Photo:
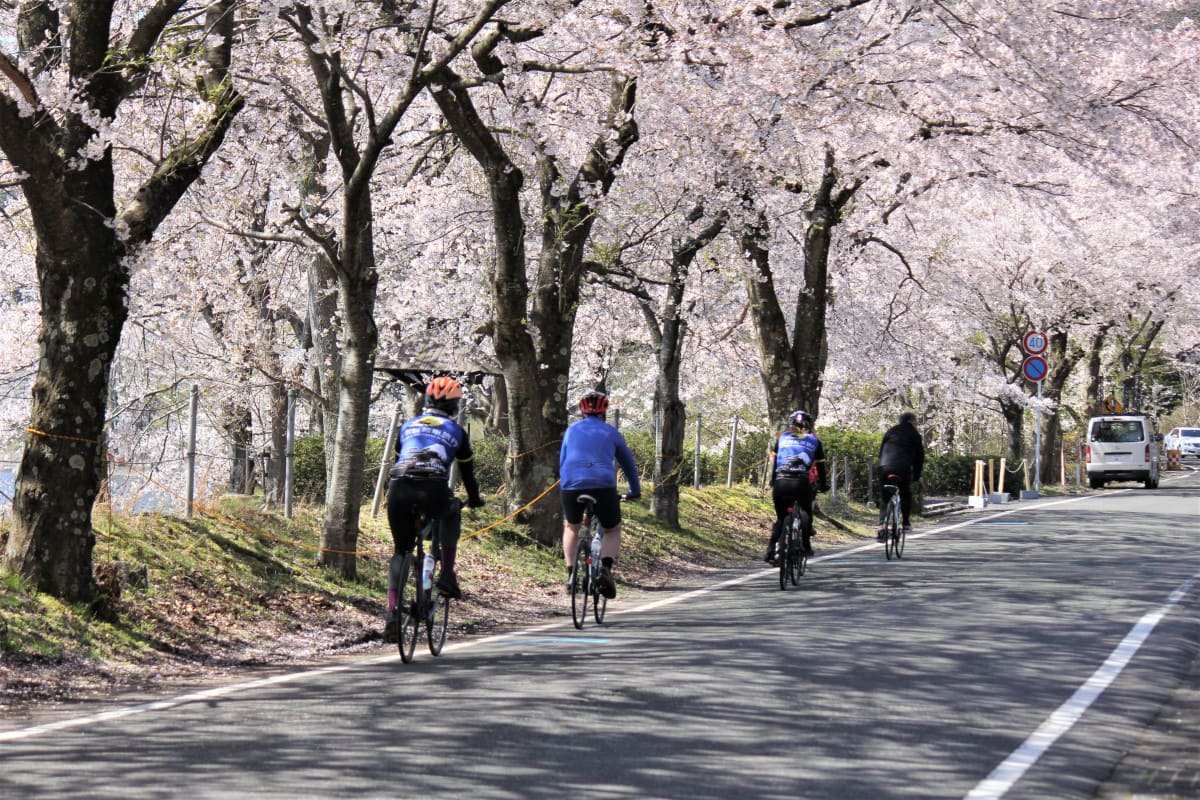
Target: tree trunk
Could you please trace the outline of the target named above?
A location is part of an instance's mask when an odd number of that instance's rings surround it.
[[[113,47],[113,3],[71,3],[68,48],[41,45],[60,40],[60,17],[45,4],[22,4],[16,40],[19,66],[5,56],[6,72],[29,107],[19,108],[12,94],[0,92],[0,148],[18,173],[38,241],[35,257],[40,292],[39,363],[33,387],[30,429],[16,483],[13,527],[5,551],[5,563],[42,590],[67,600],[85,600],[93,596],[91,511],[98,491],[111,366],[127,314],[128,258],[148,242],[222,142],[243,101],[229,83],[229,44],[234,26],[232,0],[216,0],[205,13],[210,33],[202,95],[210,104],[208,118],[166,153],[149,177],[117,208],[112,152],[108,146],[96,157],[83,155],[118,114],[123,101],[143,87],[152,64],[162,63],[156,50],[160,34],[174,19],[180,4],[163,3],[141,17],[118,53]],[[59,119],[41,106],[34,85],[54,59],[67,66],[75,108]]]
[[[685,406],[679,395],[682,352],[691,306],[684,308],[684,300],[690,268],[696,256],[722,232],[729,216],[722,211],[703,230],[685,240],[673,242],[670,264],[670,280],[667,287],[660,320],[656,318],[648,300],[642,300],[643,311],[657,349],[656,406],[658,425],[657,453],[652,509],[657,519],[673,528],[679,528],[680,475],[686,424]],[[688,222],[693,223],[703,218],[703,206],[698,204],[687,217]]]
[[[1100,326],[1093,336],[1090,345],[1088,357],[1088,384],[1086,394],[1086,401],[1090,410],[1100,409],[1103,400],[1101,396],[1102,386],[1102,358],[1107,335],[1114,323],[1109,322]]]
[[[491,411],[487,426],[498,435],[507,437],[510,433],[509,422],[509,408],[507,384],[502,374],[494,377],[492,390],[493,394]]]
[[[263,478],[272,489],[265,498],[265,505],[270,508],[283,503],[284,485],[286,478],[286,465],[288,389],[285,384],[278,382],[270,387],[270,413],[269,426],[271,451],[274,456],[270,463],[270,473]]]
[[[338,330],[339,290],[337,274],[325,254],[316,254],[309,260],[307,273],[309,313],[316,370],[320,395],[319,426],[322,438],[326,481],[326,504],[333,479],[333,468],[339,412],[342,361],[343,357],[339,343]]]
[[[818,416],[825,368],[828,354],[828,339],[826,327],[828,299],[828,266],[833,227],[838,222],[838,213],[832,206],[827,192],[818,195],[810,215],[805,237],[805,283],[798,293],[792,343],[793,361],[797,378],[799,406],[814,416]]]
[[[686,431],[686,414],[685,405],[679,397],[679,359],[676,357],[674,365],[666,365],[665,369],[660,368],[656,392],[659,396],[660,410],[659,455],[655,465],[655,482],[651,505],[652,510],[658,520],[673,528],[680,527],[679,517],[680,471],[682,466],[683,448]]]
[[[1063,330],[1051,333],[1048,360],[1051,365],[1051,371],[1043,386],[1043,398],[1054,403],[1055,410],[1044,417],[1041,454],[1041,483],[1057,483],[1061,476],[1061,422],[1062,418],[1061,403],[1066,384],[1083,354],[1078,348],[1071,350],[1068,333]]]
[[[596,216],[592,194],[606,195],[629,148],[638,137],[633,115],[636,81],[615,75],[611,87],[607,129],[595,140],[577,174],[568,182],[559,172],[556,157],[538,147],[542,249],[532,293],[529,286],[520,193],[525,177],[479,115],[468,91],[448,68],[440,76],[433,95],[449,126],[481,167],[489,187],[496,254],[491,283],[493,294],[493,342],[509,394],[509,450],[506,465],[510,510],[523,509],[519,520],[529,525],[533,539],[553,546],[560,538],[559,517],[553,489],[558,471],[557,442],[561,440],[567,424],[566,394],[572,354],[573,330],[583,271],[583,256]]]
[[[742,246],[751,263],[747,286],[762,361],[761,368],[772,424],[780,424],[793,409],[802,408],[814,416],[818,415],[828,352],[827,311],[829,304],[829,256],[835,227],[841,222],[843,210],[865,181],[862,177],[838,189],[840,178],[833,149],[826,144],[822,179],[809,209],[803,250],[805,258],[804,284],[798,291],[792,336],[787,336],[786,323],[774,286],[769,260],[769,241],[765,219],[761,213],[757,222],[743,231]]]
[[[1025,406],[1021,402],[1005,399],[1000,400],[1001,410],[1007,425],[1008,431],[1007,460],[1014,470],[1022,467],[1024,452],[1024,428]],[[1020,487],[1014,486],[1013,493],[1017,493]]]
[[[106,418],[110,369],[127,315],[128,273],[122,260],[124,254],[113,230],[102,223],[116,212],[99,197],[92,196],[99,209],[81,202],[67,204],[53,237],[40,237],[36,255],[40,286],[41,318],[38,336],[40,359],[32,391],[31,417],[13,498],[13,522],[5,553],[6,566],[31,582],[37,589],[69,601],[89,601],[94,595],[92,555],[95,540],[90,517],[101,479],[101,440]],[[42,244],[48,240],[64,243],[62,249]]]
[[[375,267],[368,198],[366,208],[359,218],[365,221],[355,247],[359,260],[354,273],[360,277],[356,280],[346,277],[339,279],[339,313],[342,323],[340,380],[338,384],[337,414],[330,481],[326,487],[326,502],[320,563],[337,569],[345,579],[355,579],[360,510],[364,496],[365,454],[378,334],[373,315],[378,281]],[[333,395],[332,387],[328,387],[327,395]]]
[[[767,399],[768,415],[773,426],[779,424],[800,404],[799,380],[794,362],[786,321],[775,290],[770,260],[768,223],[765,214],[760,213],[754,223],[744,226],[740,238],[742,249],[749,262],[746,286],[755,335],[760,355],[760,374]]]
[[[236,494],[247,494],[252,492],[251,470],[250,466],[252,457],[250,451],[253,443],[252,430],[252,417],[250,409],[244,405],[230,402],[222,410],[222,426],[224,433],[230,444],[231,464],[229,482],[229,492]]]

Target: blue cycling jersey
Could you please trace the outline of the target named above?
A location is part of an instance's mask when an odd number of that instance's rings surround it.
[[[560,469],[561,489],[567,491],[606,488],[615,488],[617,484],[614,461],[620,464],[628,482],[630,494],[640,495],[640,483],[633,455],[622,435],[598,416],[587,416],[569,427],[564,436],[560,452]]]
[[[780,475],[795,476],[807,474],[810,467],[813,464],[820,446],[820,440],[812,433],[800,436],[786,430],[780,436],[776,444],[775,472]]]
[[[451,464],[456,458],[465,459],[469,454],[459,453],[466,441],[466,432],[454,420],[437,411],[427,410],[422,414],[406,421],[400,429],[397,442],[397,461],[392,473],[410,477],[444,478],[448,476]]]

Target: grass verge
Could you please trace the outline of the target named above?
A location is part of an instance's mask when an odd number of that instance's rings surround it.
[[[103,620],[82,605],[67,604],[33,591],[14,575],[0,577],[0,704],[73,698],[176,679],[193,680],[239,667],[287,663],[378,646],[391,542],[385,519],[362,514],[357,579],[349,580],[316,564],[321,519],[319,507],[300,507],[292,521],[261,507],[261,498],[227,496],[205,507],[192,519],[159,514],[118,516],[97,508],[95,562],[100,581],[120,588]],[[660,525],[644,504],[626,504],[620,578],[628,587],[663,587],[685,572],[745,564],[761,552],[773,515],[770,500],[750,486],[683,490],[679,531]],[[519,524],[504,523],[474,539],[470,533],[499,520],[495,501],[486,510],[464,513],[464,543],[460,550],[460,577],[469,597],[454,607],[454,636],[514,626],[567,611],[561,586],[563,568],[560,550],[534,543]],[[856,505],[840,505],[834,514],[841,529],[818,520],[818,548],[869,535],[874,512]]]

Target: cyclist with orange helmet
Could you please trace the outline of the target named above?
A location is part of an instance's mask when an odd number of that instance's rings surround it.
[[[468,495],[467,505],[474,509],[483,505],[474,471],[473,456],[467,431],[456,422],[462,395],[461,385],[453,377],[434,377],[426,387],[424,413],[405,422],[399,432],[396,444],[396,460],[391,469],[387,512],[395,548],[393,559],[402,559],[414,546],[419,516],[442,519],[442,544],[443,568],[436,587],[450,598],[461,598],[461,591],[454,568],[458,541],[461,531],[461,509],[449,484],[451,463],[458,462],[463,483]],[[389,597],[388,611],[394,615],[395,602]]]
[[[597,588],[607,599],[615,598],[616,588],[612,573],[619,553],[621,516],[614,461],[619,464],[629,484],[628,500],[640,497],[640,482],[633,455],[623,436],[604,420],[608,405],[607,395],[600,390],[592,390],[579,400],[579,408],[583,418],[569,427],[564,435],[560,451],[561,496],[564,522],[563,549],[568,578],[572,570],[584,508],[579,499],[582,494],[595,497],[595,513],[604,531],[602,542],[602,566]]]

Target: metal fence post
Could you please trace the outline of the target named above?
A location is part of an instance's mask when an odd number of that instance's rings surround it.
[[[736,414],[733,420],[732,425],[729,455],[727,470],[727,479],[726,484],[727,488],[731,488],[733,483],[735,463],[739,418]]]
[[[701,430],[702,414],[698,411],[696,415],[695,433],[694,472],[693,486],[697,489],[701,487],[701,471],[702,467],[701,450]]]
[[[388,431],[377,478],[372,505],[372,517],[377,517],[379,510],[390,467],[394,460],[393,453],[396,441],[397,432],[401,416],[403,412],[403,403],[399,402],[396,406]]]
[[[196,452],[197,425],[199,398],[199,388],[197,384],[193,384],[191,390],[189,428],[189,440],[188,449],[186,454],[187,462],[186,517],[191,518],[193,514],[195,492]]]
[[[288,393],[285,454],[284,497],[284,517],[291,520],[293,514],[293,496],[295,437],[295,420],[298,391],[292,388]]]
[[[837,460],[835,455],[829,459],[830,463],[830,499],[831,503],[837,501],[837,490],[838,486],[837,477]]]

